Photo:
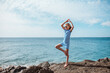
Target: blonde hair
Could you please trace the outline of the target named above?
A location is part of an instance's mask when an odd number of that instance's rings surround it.
[[[69,29],[71,29],[71,25],[69,23],[65,23],[69,26]]]

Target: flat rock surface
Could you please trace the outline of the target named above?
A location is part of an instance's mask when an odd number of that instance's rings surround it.
[[[103,58],[105,59],[100,59],[96,61],[89,60],[85,60],[81,62],[69,62],[68,66],[65,68],[64,69],[64,64],[66,63],[58,63],[60,64],[53,63],[49,64],[48,62],[39,63],[41,64],[34,66],[29,66],[28,68],[23,66],[16,66],[18,67],[13,66],[7,67],[9,68],[2,69],[2,67],[0,67],[0,73],[110,73],[110,58]]]
[[[81,62],[69,62],[68,66],[65,68],[64,67],[64,63],[54,64],[52,64],[49,68],[55,72],[53,73],[110,73],[110,59],[106,58],[102,59],[97,60],[99,61],[85,60]]]

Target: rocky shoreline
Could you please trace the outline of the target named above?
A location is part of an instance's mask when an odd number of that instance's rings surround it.
[[[34,66],[36,65],[27,67],[23,66],[16,66],[18,67],[14,66],[11,66],[7,68],[3,69],[2,68],[1,66],[0,69],[0,73],[110,73],[110,58],[103,58],[105,59],[100,59],[96,61],[89,60],[85,60],[81,62],[69,62],[69,64],[66,68],[62,67],[64,66],[64,63],[58,63],[60,64],[53,63],[49,64],[48,62],[39,63],[41,64]]]

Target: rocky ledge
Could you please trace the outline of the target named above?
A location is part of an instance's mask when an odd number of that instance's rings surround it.
[[[48,62],[40,63],[39,65],[35,66],[23,67],[25,66],[16,66],[18,67],[14,66],[11,66],[7,68],[3,69],[2,68],[1,66],[0,69],[0,73],[110,73],[110,58],[103,58],[105,59],[100,59],[96,61],[89,60],[85,60],[81,62],[69,62],[69,64],[66,68],[62,67],[64,66],[64,63],[58,63],[60,64],[53,63],[49,64]]]

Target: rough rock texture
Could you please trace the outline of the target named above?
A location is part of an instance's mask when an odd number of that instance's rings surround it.
[[[21,71],[22,70],[26,69],[26,67],[23,67],[19,66],[15,68],[12,73],[16,73]]]
[[[99,61],[85,60],[81,62],[75,62],[77,63],[73,62],[69,62],[69,64],[66,68],[62,67],[64,66],[64,63],[56,64],[52,64],[49,68],[55,72],[53,73],[110,73],[110,59],[106,58],[102,59],[97,60]]]
[[[0,73],[110,73],[110,59],[108,58],[103,58],[105,59],[100,59],[96,61],[89,60],[85,60],[81,62],[69,62],[69,64],[65,69],[64,67],[64,63],[60,63],[58,64],[54,63],[50,64],[47,62],[42,63],[37,66],[31,66],[28,68],[20,66],[14,67],[16,66],[11,66],[5,69],[2,69],[0,66],[0,70],[1,72]]]
[[[42,67],[38,66],[31,66],[31,67],[23,71],[22,73],[55,73],[49,69],[46,69]]]
[[[41,68],[42,70],[42,67],[34,66],[32,66],[28,68],[21,73],[38,73]]]
[[[44,63],[40,63],[38,66],[42,67],[46,69],[48,69],[50,65],[48,62],[42,62]]]
[[[11,70],[15,69],[15,66],[11,66],[7,68],[2,71],[2,73],[11,73]]]
[[[2,71],[2,73],[17,73],[23,70],[24,69],[26,69],[26,67],[18,66],[19,67],[11,66],[7,68]]]

